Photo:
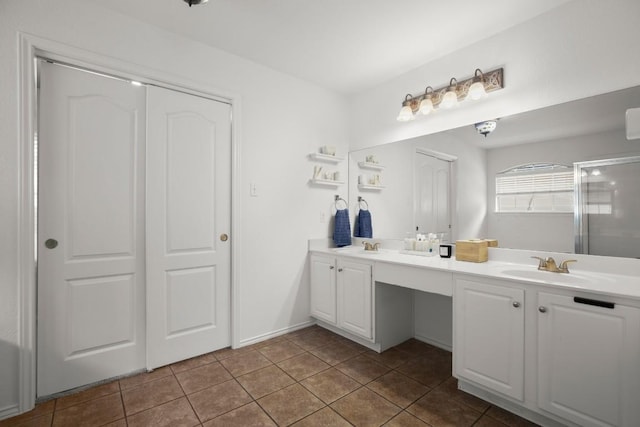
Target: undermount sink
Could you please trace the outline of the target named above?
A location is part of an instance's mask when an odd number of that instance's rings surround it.
[[[536,269],[509,269],[500,272],[504,275],[527,280],[531,280],[547,282],[553,282],[571,284],[580,284],[595,283],[604,279],[598,275],[590,276],[586,276],[582,274],[568,273],[558,273],[545,271],[541,271]]]

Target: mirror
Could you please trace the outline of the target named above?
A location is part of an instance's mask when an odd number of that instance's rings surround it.
[[[497,119],[497,128],[485,137],[479,134],[473,125],[466,126],[439,133],[349,152],[349,199],[352,206],[358,207],[358,196],[365,199],[371,212],[374,238],[400,239],[415,234],[417,226],[421,232],[440,231],[420,228],[417,210],[425,205],[416,200],[415,157],[420,152],[447,158],[451,165],[451,185],[449,205],[451,214],[450,240],[477,238],[497,239],[500,247],[561,252],[574,252],[574,213],[495,213],[495,174],[517,166],[538,163],[551,163],[572,166],[577,162],[626,157],[640,154],[640,140],[627,140],[625,133],[625,111],[630,108],[640,107],[640,86]],[[434,204],[442,197],[434,197]]]

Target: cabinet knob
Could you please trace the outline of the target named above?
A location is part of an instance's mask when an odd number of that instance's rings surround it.
[[[339,267],[338,272],[342,272],[343,270],[344,269],[340,268]]]
[[[518,308],[521,306],[520,302],[516,301],[515,301],[512,303],[513,307]]]
[[[334,266],[331,266],[329,267],[331,270],[335,268]]]
[[[543,306],[540,306],[538,310],[540,311],[538,312],[545,313],[547,312],[547,308]]]

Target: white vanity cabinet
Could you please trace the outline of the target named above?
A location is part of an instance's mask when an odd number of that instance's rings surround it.
[[[453,343],[454,373],[458,378],[465,379],[522,402],[524,394],[525,294],[524,290],[518,287],[501,285],[494,281],[456,277],[454,288],[454,338]]]
[[[582,426],[640,426],[640,308],[610,303],[607,297],[582,298],[566,294],[539,292],[537,301],[538,351],[537,370],[538,406],[544,410]]]
[[[369,340],[373,340],[373,322],[372,303],[373,299],[372,272],[372,266],[368,263],[358,262],[345,258],[313,254],[310,256],[311,315],[317,319],[337,327],[347,332]]]
[[[334,325],[337,324],[336,289],[336,258],[331,256],[319,255],[313,254],[310,258],[310,315],[318,319]]]
[[[369,340],[373,339],[372,316],[372,282],[371,265],[342,259],[337,259],[337,325],[344,330]]]

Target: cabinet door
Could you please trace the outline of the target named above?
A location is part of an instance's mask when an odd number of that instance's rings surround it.
[[[583,426],[640,426],[639,398],[640,390],[640,309],[616,304],[613,309],[576,302],[573,297],[543,293],[538,294],[538,403],[541,408]]]
[[[311,316],[329,323],[336,324],[336,287],[335,258],[326,256],[316,255],[312,255],[310,263],[310,288],[311,286],[310,308]]]
[[[347,331],[367,339],[373,339],[372,320],[372,290],[371,265],[342,260],[338,259],[338,266],[337,280],[338,290],[338,326]]]
[[[522,401],[524,392],[524,290],[516,288],[499,286],[483,283],[457,279],[455,284],[454,305],[454,367],[456,376],[472,381],[508,396]]]

